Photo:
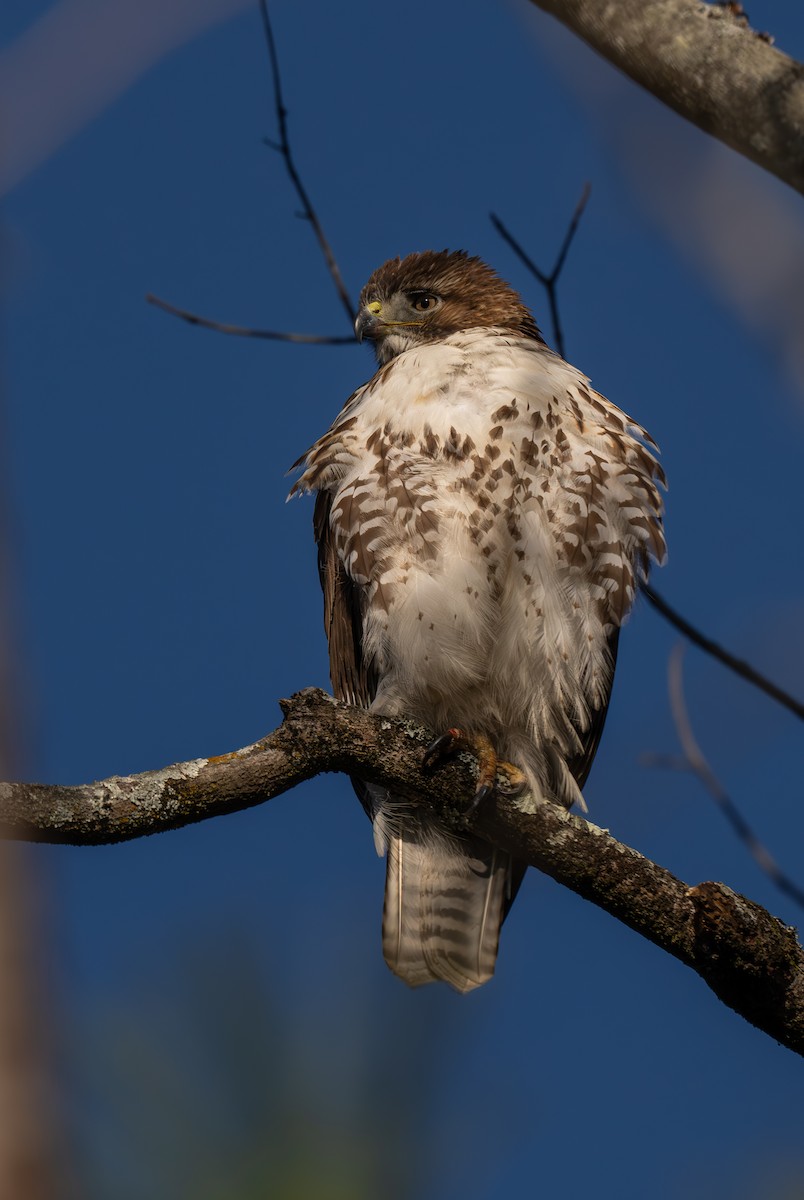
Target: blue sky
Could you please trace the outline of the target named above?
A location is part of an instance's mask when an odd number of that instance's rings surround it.
[[[260,143],[276,131],[258,9],[232,0],[151,4],[74,0],[55,6],[11,0],[0,18],[13,180],[3,203],[6,487],[11,515],[18,658],[29,776],[68,784],[244,746],[278,723],[277,698],[328,679],[308,500],[285,505],[287,469],[373,369],[366,347],[306,348],[235,339],[188,327],[144,303],[147,291],[224,322],[325,333],[348,333],[344,315],[278,157]],[[128,845],[93,849],[37,848],[30,855],[48,904],[47,956],[81,1144],[104,1197],[202,1195],[177,1157],[146,1140],[161,1069],[202,1098],[185,1113],[187,1158],[212,1179],[228,1158],[206,1129],[225,1090],[209,1061],[226,1057],[227,1032],[252,1022],[269,1066],[248,1082],[266,1108],[266,1143],[283,1127],[277,1058],[311,1116],[304,1154],[330,1156],[332,1125],[371,1119],[371,1142],[402,1197],[479,1200],[529,1188],[546,1196],[764,1198],[804,1189],[801,1063],[721,1006],[697,977],[597,910],[532,871],[504,930],[496,980],[466,999],[438,989],[409,994],[384,968],[379,941],[383,875],[365,819],[343,778],[322,778],[258,810]],[[489,225],[495,209],[542,266],[550,266],[585,180],[593,195],[560,285],[568,357],[657,438],[668,475],[669,564],[655,583],[690,619],[800,694],[804,583],[799,516],[804,408],[800,345],[804,236],[800,199],[660,108],[526,2],[446,1],[418,10],[312,3],[274,7],[295,155],[354,296],[380,261],[418,248],[463,247],[484,257],[524,293],[549,337],[545,298]],[[625,632],[607,732],[586,792],[592,819],[692,883],[719,878],[794,924],[801,917],[757,870],[693,779],[645,768],[640,754],[677,749],[666,696],[666,665],[676,635],[642,604]],[[694,731],[723,782],[787,871],[804,882],[800,723],[690,649],[685,671]],[[779,0],[751,5],[751,19],[789,53],[804,58],[804,14]],[[148,1184],[124,1181],[141,1160],[154,1165]],[[224,992],[210,1025],[196,1014]],[[240,988],[244,960],[261,983]],[[245,1067],[230,1085],[243,1102]],[[138,1046],[133,1071],[120,1046]]]

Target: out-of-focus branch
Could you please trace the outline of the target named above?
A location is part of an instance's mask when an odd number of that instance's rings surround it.
[[[702,633],[675,610],[650,585],[642,584],[640,589],[651,604],[664,618],[687,638],[705,652],[718,660],[729,669],[762,691],[801,719],[804,719],[804,705],[743,660],[739,659]]]
[[[315,345],[336,345],[357,344],[354,336],[336,336],[320,335],[259,329],[218,322],[178,307],[150,293],[145,296],[147,302],[170,314],[178,317],[190,324],[209,329],[232,336]]]
[[[718,779],[704,755],[694,735],[685,698],[682,667],[684,644],[680,642],[671,653],[668,662],[668,686],[672,715],[683,754],[677,758],[655,755],[643,756],[643,760],[652,765],[669,767],[692,773],[709,793],[731,827],[759,867],[782,893],[804,910],[804,890],[784,873],[770,852],[755,833]]]
[[[773,47],[765,36],[758,36],[733,10],[735,5],[709,4],[691,0],[605,0],[532,0],[538,7],[557,18],[604,57],[673,110],[804,194],[804,66]]]
[[[260,0],[260,8],[272,72],[275,107],[279,131],[279,143],[266,140],[266,144],[281,154],[291,181],[302,204],[302,217],[310,222],[327,265],[330,274],[350,323],[354,325],[356,309],[350,298],[334,254],[295,165],[288,133],[287,114],[282,91],[277,51],[269,15],[267,0]]]
[[[285,717],[282,726],[256,744],[220,757],[196,760],[137,776],[110,779],[80,787],[10,783],[0,785],[0,822],[7,836],[75,845],[125,840],[256,805],[323,771],[342,771],[393,789],[395,793],[433,808],[448,826],[469,829],[546,873],[605,910],[695,970],[726,1004],[790,1049],[804,1055],[804,953],[793,932],[764,909],[717,882],[690,887],[592,824],[548,802],[527,809],[525,802],[495,792],[467,821],[466,806],[475,788],[473,761],[464,754],[431,773],[422,773],[422,753],[433,734],[402,720],[393,720],[336,702],[318,689],[308,689],[281,703]]]
[[[558,281],[570,247],[591,194],[591,186],[588,182],[584,184],[582,193],[570,222],[552,270],[549,274],[542,272],[498,216],[494,213],[490,213],[490,219],[498,233],[546,290],[550,310],[554,344],[561,357],[566,357],[563,333],[558,306]]]

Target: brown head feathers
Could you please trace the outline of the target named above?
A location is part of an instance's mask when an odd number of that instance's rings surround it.
[[[543,342],[538,326],[517,292],[480,258],[470,256],[464,251],[427,251],[389,260],[374,272],[361,292],[360,311],[379,301],[386,307],[394,296],[420,297],[425,295],[437,298],[437,303],[421,312],[414,340],[437,340],[468,329],[481,327],[506,329],[516,334]]]

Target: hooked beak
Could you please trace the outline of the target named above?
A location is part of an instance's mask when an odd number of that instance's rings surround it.
[[[355,322],[355,332],[358,342],[362,342],[364,339],[373,340],[376,336],[381,323],[378,319],[377,314],[366,307],[359,312]]]

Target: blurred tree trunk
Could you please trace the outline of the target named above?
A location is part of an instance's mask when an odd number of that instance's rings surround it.
[[[42,942],[41,915],[35,878],[25,848],[6,842],[0,845],[0,1049],[0,1196],[9,1200],[62,1200],[69,1192],[59,1181],[57,1143],[61,1140],[51,1072],[51,1040],[37,951]]]
[[[40,891],[27,847],[0,841],[0,1200],[62,1200],[72,1194],[63,1169],[66,1159],[53,1070],[53,1040],[45,994],[45,957],[41,952],[45,934]],[[8,497],[4,488],[0,488],[0,771],[4,778],[15,778],[23,763],[20,748],[23,732],[15,650],[13,593],[9,530],[10,526]],[[5,424],[0,404],[0,432]]]

